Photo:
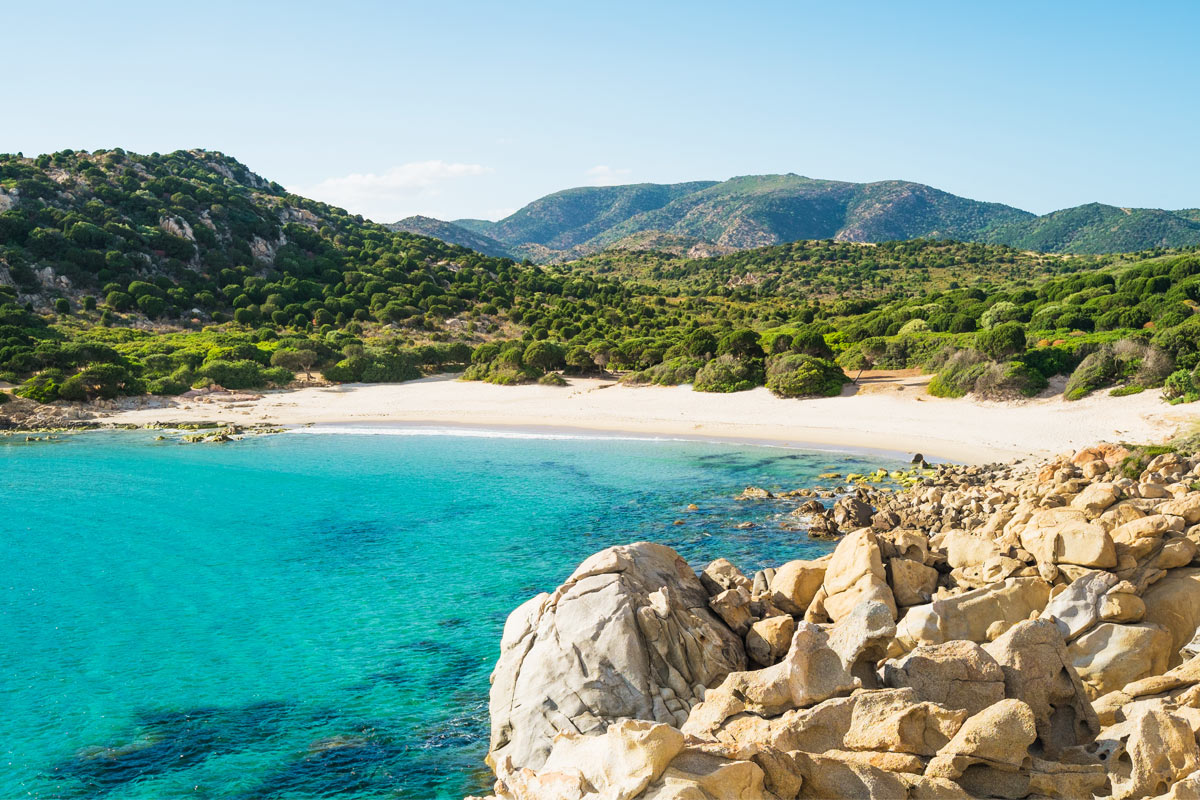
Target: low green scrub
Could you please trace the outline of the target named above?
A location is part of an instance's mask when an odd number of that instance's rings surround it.
[[[932,396],[952,398],[962,397],[973,390],[976,382],[988,367],[989,362],[983,354],[975,350],[970,349],[952,352],[929,383],[928,391]]]
[[[1110,396],[1117,397],[1128,396],[1138,394],[1145,391],[1146,387],[1134,384],[1128,384],[1130,385],[1120,386],[1115,388],[1110,391]]]
[[[698,370],[692,386],[696,391],[722,393],[728,393],[748,390],[763,384],[762,362],[756,359],[743,360],[727,353],[711,360]]]
[[[14,394],[40,403],[49,403],[59,399],[59,392],[61,384],[66,378],[60,369],[49,369],[35,374],[15,388]]]
[[[1163,385],[1163,397],[1172,404],[1189,403],[1200,400],[1200,368],[1194,371],[1178,370],[1170,374],[1166,379]]]
[[[1172,358],[1158,348],[1133,339],[1123,339],[1114,343],[1104,344],[1083,359],[1072,373],[1064,390],[1064,397],[1068,400],[1077,400],[1099,389],[1125,383],[1146,387],[1161,386],[1171,373],[1174,365]]]
[[[633,385],[651,384],[655,385],[674,386],[693,382],[698,371],[703,367],[704,363],[701,359],[689,356],[679,356],[645,369],[630,373],[623,378],[621,382]]]
[[[782,354],[770,358],[767,363],[766,386],[774,394],[780,397],[836,396],[841,392],[843,385],[850,380],[840,366],[830,360],[801,354]]]
[[[537,383],[540,385],[560,387],[564,387],[569,384],[562,375],[556,372],[549,372],[538,379]]]

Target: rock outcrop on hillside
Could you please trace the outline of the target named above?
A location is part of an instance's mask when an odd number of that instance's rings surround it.
[[[829,555],[747,576],[723,559],[696,575],[669,548],[645,543],[608,549],[585,562],[562,588],[527,602],[509,618],[492,692],[494,796],[500,800],[793,800],[797,798],[1200,798],[1200,553],[1200,458],[1168,453],[1153,459],[1133,478],[1120,448],[1102,446],[1059,458],[1036,469],[947,468],[903,494],[859,492],[854,525]]]

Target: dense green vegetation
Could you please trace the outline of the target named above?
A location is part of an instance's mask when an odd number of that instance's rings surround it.
[[[1172,402],[1200,396],[1200,252],[1153,250],[1125,256],[1046,256],[993,245],[921,240],[864,245],[818,239],[700,259],[648,252],[612,251],[552,269],[491,257],[425,237],[392,230],[285,192],[223,155],[199,151],[144,156],[117,151],[0,157],[0,379],[15,384],[17,394],[47,402],[145,393],[174,394],[211,383],[234,389],[283,385],[314,370],[333,382],[401,381],[442,370],[465,370],[465,378],[505,384],[535,381],[559,385],[562,376],[621,371],[629,383],[692,384],[700,391],[731,392],[763,385],[783,397],[836,395],[861,368],[917,368],[937,372],[930,389],[940,395],[1029,396],[1044,391],[1058,375],[1070,400],[1110,385],[1127,392],[1161,385]]]
[[[692,248],[721,252],[806,240],[831,239],[858,242],[879,242],[926,238],[992,243],[1045,252],[1084,253],[1130,252],[1157,247],[1182,247],[1200,244],[1200,214],[1194,209],[1175,211],[1121,208],[1094,203],[1039,216],[1007,206],[966,199],[920,184],[897,180],[860,184],[787,175],[740,176],[726,181],[572,188],[540,198],[500,221],[458,220],[435,231],[428,222],[413,223],[410,229],[473,247],[470,237],[483,235],[495,246],[539,262],[562,262],[616,247],[670,249],[680,254]]]

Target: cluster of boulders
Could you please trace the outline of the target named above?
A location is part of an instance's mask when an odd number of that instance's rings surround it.
[[[41,432],[80,429],[95,427],[94,414],[80,405],[54,404],[44,404],[6,393],[0,404],[0,431],[19,432],[37,431]]]
[[[1200,798],[1200,643],[1200,458],[1166,452],[1127,478],[1131,460],[1122,448],[1103,445],[1058,458],[1037,469],[944,469],[906,492],[855,495],[855,528],[823,558],[795,561],[748,576],[722,559],[697,574],[670,548],[647,543],[611,548],[585,561],[561,588],[526,602],[509,617],[493,679],[489,763],[496,775],[495,797],[505,800],[684,800],[828,798]]]

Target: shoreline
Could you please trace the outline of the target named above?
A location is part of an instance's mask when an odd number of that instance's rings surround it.
[[[170,399],[160,404],[101,411],[99,422],[110,425],[210,421],[242,425],[264,424],[284,427],[416,425],[561,433],[648,436],[766,445],[913,454],[965,463],[988,463],[1043,457],[1100,441],[1160,442],[1200,420],[1200,410],[1168,406],[1152,391],[1120,398],[1099,394],[1069,403],[1058,397],[1004,403],[930,397],[924,393],[924,381],[907,376],[840,397],[796,400],[776,398],[763,388],[728,395],[693,392],[690,387],[624,386],[605,379],[573,379],[568,387],[506,386],[458,381],[455,376],[438,376],[399,384],[351,384],[283,390],[254,396]]]

